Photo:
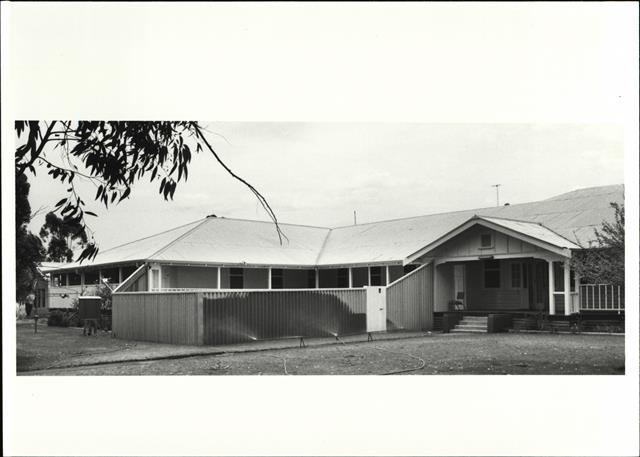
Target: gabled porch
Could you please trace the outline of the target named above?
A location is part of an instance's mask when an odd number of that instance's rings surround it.
[[[434,312],[461,311],[478,315],[494,313],[544,313],[550,315],[569,315],[579,312],[579,278],[570,268],[571,250],[579,247],[542,225],[529,222],[476,216],[409,257],[406,261],[434,262]]]
[[[485,315],[491,313],[512,313],[516,314],[541,313],[552,315],[568,315],[579,312],[579,278],[570,268],[569,261],[535,257],[506,257],[496,255],[489,258],[479,258],[475,260],[439,259],[435,260],[435,311],[462,311],[470,315]]]

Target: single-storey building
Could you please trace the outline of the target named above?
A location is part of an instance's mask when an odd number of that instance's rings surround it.
[[[576,190],[541,201],[375,222],[333,228],[286,224],[280,224],[286,237],[281,244],[272,223],[212,216],[100,252],[92,262],[76,263],[45,269],[51,276],[50,294],[57,288],[92,293],[91,288],[106,280],[118,292],[172,292],[202,290],[244,290],[360,288],[364,286],[387,286],[421,265],[432,264],[433,312],[447,311],[454,305],[471,311],[538,311],[554,315],[567,315],[580,311],[579,295],[580,280],[570,268],[570,259],[576,251],[590,247],[595,241],[594,231],[605,221],[613,221],[614,213],[610,202],[623,203],[623,184]]]

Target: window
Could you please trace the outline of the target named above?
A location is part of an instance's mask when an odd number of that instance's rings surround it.
[[[307,287],[311,288],[315,288],[316,286],[316,271],[314,270],[308,270],[307,283]]]
[[[371,286],[381,286],[382,284],[382,268],[380,267],[370,267]]]
[[[492,234],[488,233],[484,233],[486,234],[481,234],[481,248],[492,248],[494,247]]]
[[[525,263],[521,266],[523,266],[522,273],[522,286],[523,288],[527,288],[528,286],[528,271],[530,267],[530,265],[526,263]]]
[[[282,269],[275,268],[271,270],[271,288],[274,289],[280,289],[284,288],[283,269]]]
[[[522,275],[521,268],[523,266],[519,263],[512,263],[511,266],[511,287],[514,288],[520,288],[522,285]]]
[[[99,284],[99,274],[97,270],[93,270],[95,271],[86,271],[85,274],[85,279],[84,281],[85,285]]]
[[[243,268],[231,268],[229,274],[230,289],[243,289]]]
[[[348,288],[349,286],[349,269],[347,268],[342,268],[337,270],[337,287],[340,288]]]
[[[369,275],[370,275],[368,267],[356,267],[351,269],[351,273],[352,277],[351,286],[354,288],[360,288],[369,285],[370,280]]]
[[[69,285],[81,285],[81,278],[80,274],[76,273],[69,273],[68,275]]]
[[[562,262],[553,262],[554,270],[554,291],[559,292],[564,292],[564,266]],[[570,288],[570,292],[575,292],[575,272],[572,270],[570,270],[570,279],[569,284]]]
[[[152,277],[151,275],[152,281],[151,289],[156,291],[160,289],[160,270],[158,269],[152,269],[151,271]]]
[[[553,262],[554,282],[554,292],[560,292],[564,291],[564,271],[563,266],[561,262]]]
[[[498,260],[484,260],[484,288],[500,288],[500,264]]]

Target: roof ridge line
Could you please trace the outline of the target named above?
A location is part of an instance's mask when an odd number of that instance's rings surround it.
[[[146,258],[149,260],[153,260],[153,258],[173,245],[194,231],[201,226],[211,218],[206,217],[199,222],[193,227],[167,244],[163,247],[156,251]]]
[[[554,230],[548,227],[541,222],[537,223],[542,227],[548,230],[561,238],[562,238],[579,247],[580,248],[582,248],[578,242],[575,241],[573,241],[557,232]]]
[[[249,222],[255,222],[269,224],[274,224],[273,221],[250,219],[239,218],[220,216],[213,217],[211,218],[236,221]],[[299,224],[283,222],[278,222],[278,225],[285,225],[301,227],[314,228],[329,230],[331,231],[332,227],[310,225],[304,224]]]
[[[484,216],[480,215],[477,217],[481,218],[485,218],[503,220],[525,223],[530,224],[536,224],[543,225],[540,223],[527,220],[519,219],[509,218],[494,216]]]
[[[474,208],[452,211],[448,211],[436,213],[425,214],[414,216],[409,216],[390,219],[379,220],[366,223],[342,225],[343,226],[332,227],[332,229],[340,229],[350,227],[362,226],[375,224],[388,222],[392,222],[413,219],[436,216],[447,215],[459,213],[471,212],[504,207],[502,206],[494,206],[490,207]],[[539,201],[535,201],[531,202],[527,202],[510,205],[508,206],[514,206],[530,204],[536,203]]]
[[[315,264],[317,268],[319,261],[319,260],[322,255],[325,248],[330,235],[332,233],[333,229],[330,228],[327,232],[324,239],[322,244],[315,259],[314,265]]]
[[[566,196],[578,192],[591,189],[601,189],[608,188],[621,187],[624,191],[625,183],[619,184],[612,184],[600,186],[583,187],[575,189],[571,191],[565,192],[554,197],[550,197],[546,199],[539,201],[544,202],[554,200],[562,201],[574,199],[575,198],[557,198],[559,197]],[[616,192],[612,189],[609,193],[613,193]],[[582,198],[587,198],[586,196]]]
[[[167,233],[198,222],[200,219],[187,223],[150,235],[137,239],[100,251],[101,254],[111,251],[118,248],[144,240]],[[70,263],[75,263],[74,261]]]
[[[414,216],[409,216],[375,221],[353,225],[351,224],[333,227],[331,229],[339,229],[356,226],[361,226],[381,223],[405,220],[444,215],[450,215],[459,213],[489,210],[497,208],[514,207],[525,205],[537,204],[553,200],[560,196],[581,190],[620,186],[624,187],[624,184],[613,184],[611,185],[587,187],[567,192],[541,200],[537,200],[507,205],[493,206],[478,208],[474,208],[426,214]],[[563,199],[558,199],[558,201],[567,200],[573,200],[577,198],[567,198]],[[490,218],[495,216],[486,216]]]

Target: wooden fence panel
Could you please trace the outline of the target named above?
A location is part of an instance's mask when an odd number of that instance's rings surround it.
[[[389,285],[387,289],[387,330],[431,330],[433,326],[433,264],[427,264],[417,269]]]

